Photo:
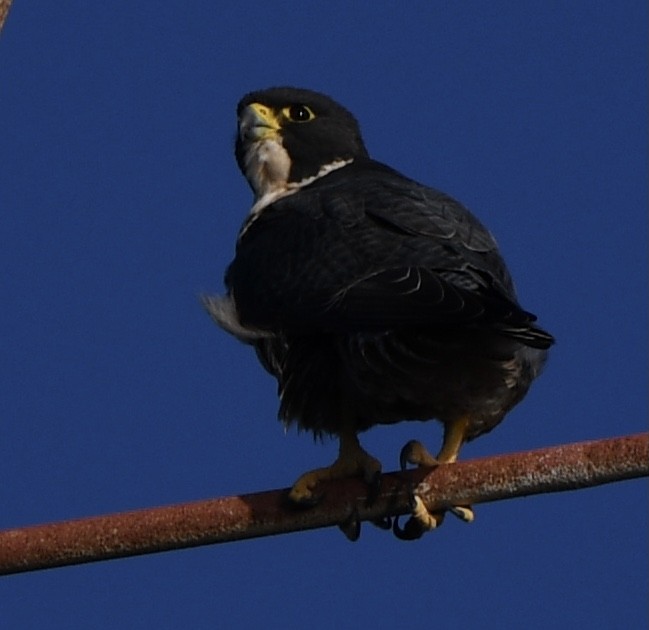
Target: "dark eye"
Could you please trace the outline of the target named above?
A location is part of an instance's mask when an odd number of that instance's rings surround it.
[[[284,109],[284,113],[289,120],[293,122],[306,122],[311,120],[316,117],[313,112],[308,106],[300,104],[294,104]]]

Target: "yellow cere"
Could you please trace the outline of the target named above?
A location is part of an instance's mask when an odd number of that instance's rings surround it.
[[[275,114],[271,108],[260,103],[253,103],[248,106],[251,111],[253,111],[258,123],[260,123],[273,129],[280,129],[280,124]]]

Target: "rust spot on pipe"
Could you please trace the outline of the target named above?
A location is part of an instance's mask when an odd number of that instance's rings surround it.
[[[0,0],[0,32],[1,32],[12,2],[12,0]]]

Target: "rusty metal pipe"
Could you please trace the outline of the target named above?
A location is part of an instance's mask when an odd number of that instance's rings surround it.
[[[0,0],[0,32],[1,32],[8,13],[11,5],[12,0]]]
[[[277,490],[169,506],[0,531],[0,575],[232,541],[337,525],[353,517],[360,522],[409,513],[411,492],[414,487],[429,509],[441,509],[450,505],[476,504],[542,493],[572,490],[649,475],[649,433],[631,436],[572,444],[439,466],[434,469],[421,469],[383,475],[380,496],[368,507],[366,500],[367,486],[359,480],[349,479],[323,484],[324,497],[317,506],[307,509],[293,508],[286,500],[287,490]]]

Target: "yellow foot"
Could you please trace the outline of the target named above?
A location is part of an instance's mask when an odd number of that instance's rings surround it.
[[[446,433],[443,448],[437,458],[432,456],[421,442],[413,440],[407,443],[403,448],[400,454],[400,464],[403,471],[410,464],[420,467],[434,467],[444,463],[452,463],[456,461],[458,452],[463,440],[463,434],[466,423],[460,422],[455,425],[451,425]],[[412,509],[410,518],[406,523],[403,529],[399,526],[398,519],[394,521],[393,531],[398,538],[404,540],[414,540],[420,538],[423,534],[436,528],[443,522],[445,510],[429,512],[420,497],[415,495],[413,490],[411,498]],[[474,521],[474,514],[471,508],[467,506],[452,506],[447,509],[461,520],[468,523]]]
[[[289,493],[289,498],[292,502],[306,506],[315,505],[323,496],[315,492],[317,485],[322,481],[358,476],[362,476],[369,485],[371,493],[377,494],[380,481],[381,463],[362,449],[355,433],[346,433],[340,435],[340,447],[339,456],[331,466],[312,470],[302,475],[294,484]]]

